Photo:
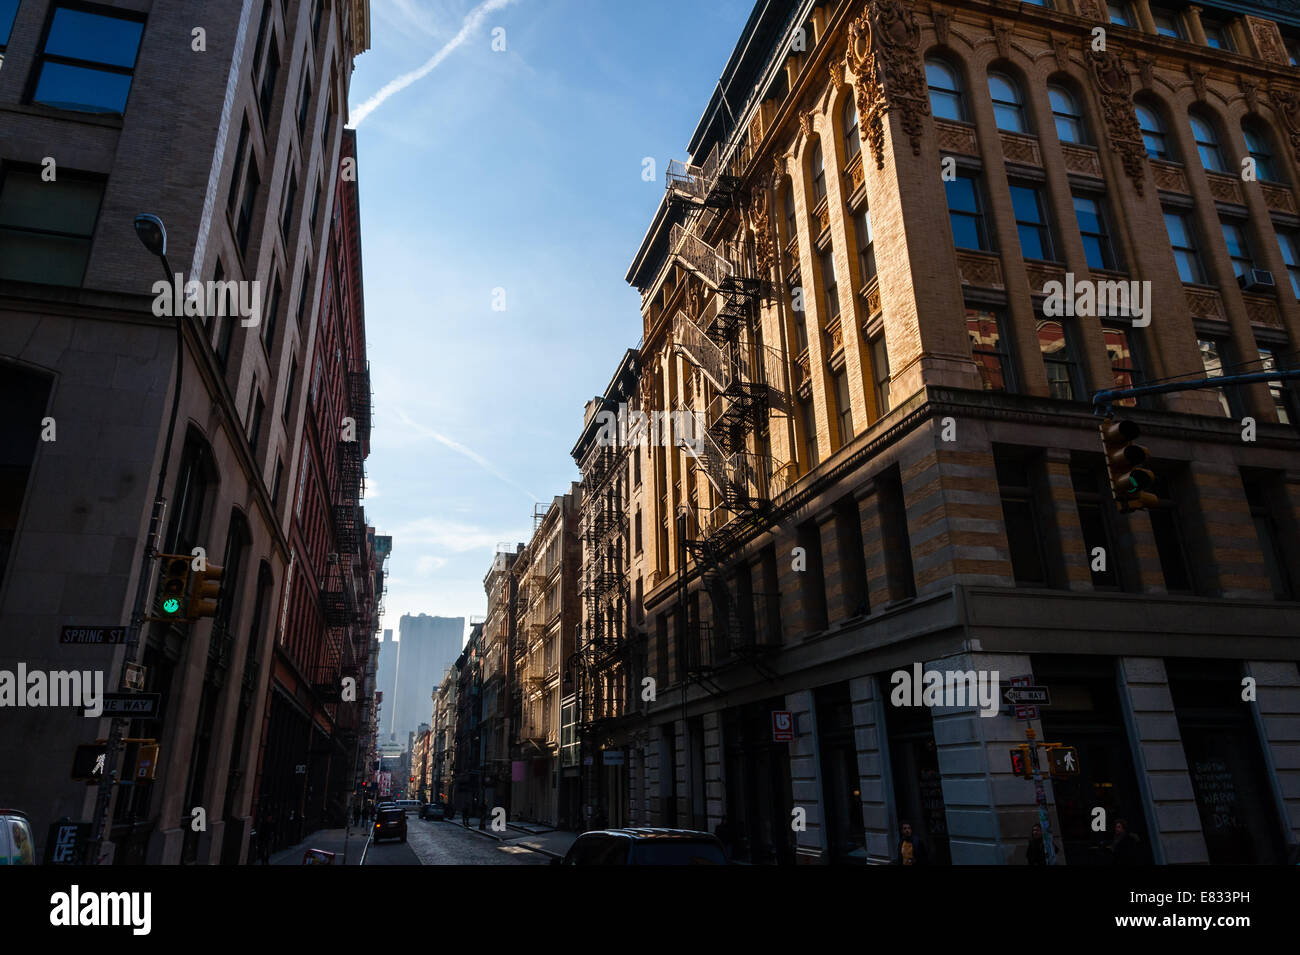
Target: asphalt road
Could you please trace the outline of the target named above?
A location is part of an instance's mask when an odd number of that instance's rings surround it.
[[[475,831],[467,830],[459,823],[421,820],[412,814],[408,816],[408,841],[404,843],[389,840],[376,844],[372,842],[366,852],[364,865],[544,865],[550,862],[549,857],[517,845],[502,844]]]

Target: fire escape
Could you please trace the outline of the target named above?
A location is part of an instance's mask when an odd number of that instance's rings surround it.
[[[601,446],[592,449],[584,475],[584,497],[592,503],[587,510],[582,539],[587,554],[581,598],[586,602],[585,628],[580,635],[577,657],[578,722],[581,732],[593,732],[602,721],[616,715],[602,711],[598,689],[600,674],[627,658],[629,636],[619,628],[625,625],[618,617],[616,607],[621,599],[626,612],[629,583],[623,564],[621,543],[628,519],[621,493],[620,475],[626,472],[627,445],[616,448]]]
[[[773,462],[761,450],[766,441],[772,391],[765,380],[758,329],[759,308],[767,280],[751,272],[748,255],[730,257],[701,238],[706,229],[739,208],[744,199],[738,161],[719,158],[742,153],[716,143],[702,167],[671,161],[667,174],[668,203],[685,214],[685,224],[673,224],[669,239],[669,259],[675,259],[706,288],[710,301],[694,317],[679,309],[673,317],[672,343],[711,385],[712,394],[701,413],[682,403],[676,409],[694,423],[687,448],[717,492],[718,505],[702,516],[688,503],[678,515],[679,566],[684,568],[687,553],[693,558],[713,607],[713,624],[690,618],[687,625],[692,637],[680,643],[680,662],[687,677],[717,693],[712,677],[716,667],[734,657],[747,658],[765,673],[760,657],[780,643],[773,635],[770,595],[748,592],[733,600],[725,571],[726,561],[752,530],[771,523],[775,517],[767,491]],[[686,573],[679,573],[679,605],[686,610]]]

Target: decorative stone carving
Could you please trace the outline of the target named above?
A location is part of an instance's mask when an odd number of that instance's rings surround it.
[[[1146,154],[1132,99],[1132,82],[1121,55],[1112,45],[1106,52],[1089,49],[1087,56],[1097,83],[1111,147],[1120,157],[1125,172],[1133,182],[1139,196],[1143,195],[1146,159]]]
[[[1250,323],[1277,328],[1283,327],[1276,300],[1268,297],[1259,297],[1242,295]]]
[[[1258,112],[1259,106],[1259,89],[1257,84],[1244,76],[1239,78],[1239,85],[1248,108],[1252,112]]]
[[[1108,22],[1109,18],[1100,0],[1076,0],[1079,13],[1082,16],[1101,21]]]
[[[1037,138],[1001,131],[1000,136],[1005,160],[1026,165],[1038,166],[1042,165]]]
[[[864,169],[861,152],[859,152],[849,164],[846,170],[846,175],[849,180],[849,187],[848,194],[853,195],[862,185],[864,181]]]
[[[1158,189],[1165,191],[1186,194],[1190,193],[1183,170],[1180,166],[1157,161],[1151,163],[1154,178]]]
[[[787,174],[787,158],[785,154],[781,153],[777,153],[773,155],[773,174],[774,186],[779,183]]]
[[[1188,64],[1187,71],[1192,83],[1193,89],[1198,100],[1203,102],[1206,98],[1206,79],[1209,72],[1192,64]]]
[[[1010,57],[1010,46],[1013,30],[1010,24],[1003,21],[993,20],[991,26],[999,56],[1005,59]]]
[[[1054,34],[1051,39],[1054,53],[1058,67],[1062,71],[1066,71],[1069,67],[1071,61],[1070,54],[1070,44],[1066,37]]]
[[[950,17],[949,13],[945,10],[932,3],[930,7],[930,15],[938,42],[942,45],[948,45]]]
[[[1211,193],[1215,200],[1238,205],[1243,204],[1241,194],[1238,187],[1238,181],[1231,177],[1207,172],[1207,177]]]
[[[962,284],[995,289],[1004,289],[1004,282],[998,258],[994,256],[964,252],[957,252],[959,272]]]
[[[1289,61],[1277,24],[1273,21],[1247,15],[1243,19],[1253,38],[1261,59],[1278,65],[1287,66]]]
[[[1293,214],[1297,211],[1294,199],[1289,189],[1275,185],[1261,182],[1258,185],[1270,210]]]
[[[1136,59],[1138,67],[1142,87],[1147,90],[1152,90],[1154,81],[1154,68],[1155,62],[1153,58],[1139,55]]]
[[[760,277],[767,279],[775,262],[775,243],[771,233],[771,223],[769,211],[769,191],[761,186],[752,193],[749,208],[750,227],[753,233],[753,238],[757,268]]]
[[[1062,149],[1067,170],[1071,172],[1092,176],[1098,178],[1103,178],[1098,154],[1095,150],[1062,143]]]
[[[844,71],[844,66],[843,61],[832,57],[828,62],[828,67],[830,75],[831,85],[831,90],[838,90],[845,86]]]
[[[867,317],[873,316],[881,311],[881,299],[878,284],[874,284],[868,291],[867,300]]]
[[[812,110],[810,109],[800,113],[799,118],[800,128],[803,134],[806,138],[811,139],[814,134],[814,130]]]
[[[940,151],[955,152],[975,156],[979,156],[975,130],[968,125],[941,120],[936,120],[935,124]]]
[[[1298,162],[1300,162],[1300,92],[1294,89],[1275,86],[1270,88],[1269,96],[1276,112],[1281,119],[1285,127],[1295,155]]]
[[[866,0],[864,12],[850,24],[846,57],[848,68],[854,77],[860,122],[880,170],[884,168],[885,120],[891,112],[899,115],[903,131],[909,138],[914,156],[920,156],[924,117],[930,114],[928,91],[919,56],[920,30],[910,4],[904,0]]]
[[[1226,320],[1219,294],[1216,292],[1191,289],[1184,288],[1185,298],[1189,312],[1193,318],[1197,317],[1221,320]]]

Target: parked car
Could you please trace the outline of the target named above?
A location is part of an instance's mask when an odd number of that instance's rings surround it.
[[[0,865],[36,865],[34,846],[28,817],[22,811],[0,808]]]
[[[419,810],[420,804],[416,799],[400,799],[395,802],[395,806],[408,813]]]
[[[407,842],[407,822],[405,810],[397,807],[378,810],[372,836],[374,843],[386,838],[396,838],[403,842]]]
[[[420,818],[438,821],[446,818],[445,806],[441,803],[437,802],[431,802],[424,805],[421,809]]]
[[[386,802],[381,802],[375,807],[377,812],[387,809],[391,809],[396,808],[396,803],[392,801],[384,801]]]
[[[562,860],[555,860],[553,864],[576,865],[728,865],[723,845],[716,836],[700,831],[654,828],[626,828],[590,831],[582,834],[575,840]]]

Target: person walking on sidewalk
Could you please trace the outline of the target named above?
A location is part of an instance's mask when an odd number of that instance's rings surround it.
[[[480,830],[484,830],[486,821],[487,811],[487,806],[486,802],[481,800],[479,804],[479,822],[478,827]]]
[[[470,811],[468,802],[463,804],[462,812],[463,824],[464,828],[469,828],[469,821]]]

